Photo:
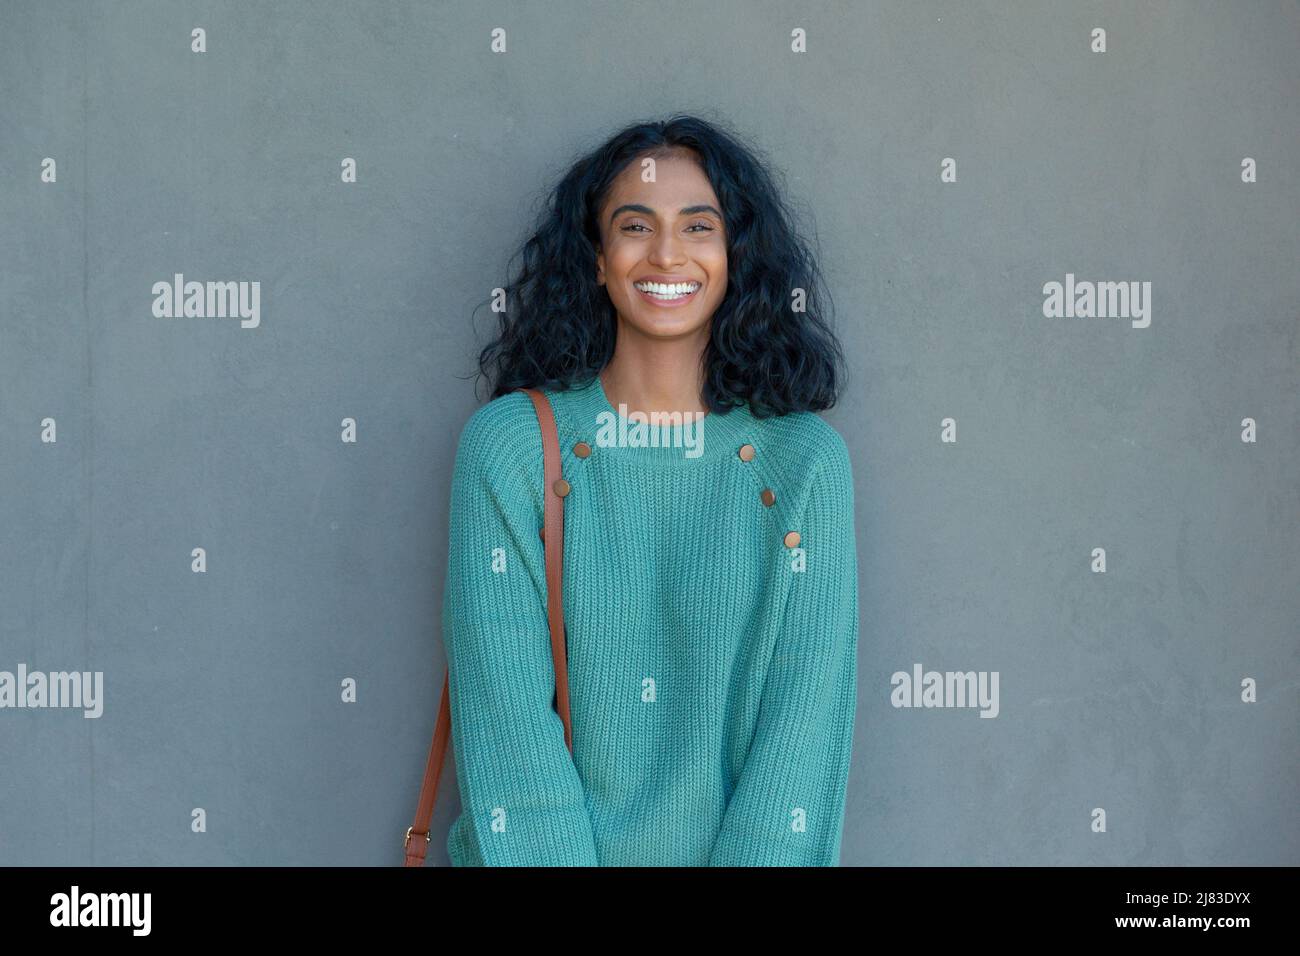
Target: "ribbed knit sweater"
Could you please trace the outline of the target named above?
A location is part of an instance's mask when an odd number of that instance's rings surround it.
[[[449,666],[453,748],[462,808],[447,837],[452,865],[619,866],[838,866],[856,706],[858,593],[851,461],[841,435],[814,412],[759,419],[745,405],[678,425],[640,425],[611,406],[598,376],[582,387],[547,391],[557,421],[563,475],[572,488],[564,499],[563,594],[573,747],[570,755],[554,704],[555,684],[546,607],[541,430],[532,401],[516,391],[479,407],[462,430],[453,469],[443,636]]]

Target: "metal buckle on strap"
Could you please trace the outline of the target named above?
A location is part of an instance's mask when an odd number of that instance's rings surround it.
[[[407,828],[403,845],[404,849],[408,846],[412,836],[413,826]],[[426,831],[424,835],[426,840],[426,844],[431,843],[431,832]]]

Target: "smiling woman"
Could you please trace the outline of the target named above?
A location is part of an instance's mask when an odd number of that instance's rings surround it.
[[[834,404],[842,356],[823,314],[819,275],[764,166],[735,137],[696,117],[680,116],[626,128],[576,164],[560,182],[507,293],[500,334],[479,356],[494,395],[465,425],[455,457],[443,629],[449,668],[451,727],[462,808],[446,844],[455,865],[836,865],[839,859],[856,702],[857,570],[851,460],[842,437],[815,413]],[[563,614],[572,751],[559,716],[548,628],[541,431],[535,407],[519,387],[540,389],[554,411],[563,475]],[[663,420],[691,422],[692,441],[646,441],[632,422]]]

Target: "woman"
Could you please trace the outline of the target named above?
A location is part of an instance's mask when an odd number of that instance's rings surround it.
[[[852,476],[845,442],[815,412],[833,405],[843,356],[822,315],[820,274],[764,167],[735,137],[696,117],[629,126],[573,166],[559,183],[508,293],[499,336],[479,357],[493,396],[463,428],[453,472],[448,572],[443,619],[461,813],[448,833],[453,865],[838,865],[855,714],[858,607]],[[553,704],[555,685],[546,611],[541,434],[534,406],[518,386],[542,388],[554,408],[565,478],[564,597],[573,753]]]

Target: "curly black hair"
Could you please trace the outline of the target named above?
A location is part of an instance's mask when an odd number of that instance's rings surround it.
[[[506,310],[499,313],[500,334],[479,353],[479,374],[491,383],[493,399],[520,387],[565,389],[589,382],[613,358],[618,316],[605,288],[596,281],[596,258],[600,237],[597,215],[613,181],[631,161],[681,148],[693,151],[721,203],[726,232],[728,287],[713,316],[704,355],[703,399],[714,412],[748,401],[755,417],[831,408],[836,399],[844,355],[824,313],[831,299],[807,242],[801,237],[765,163],[733,133],[693,115],[677,114],[666,120],[631,124],[573,163],[552,192],[533,234],[510,261],[522,256],[522,267],[505,288]],[[804,311],[794,311],[790,300],[795,289],[804,291]]]

